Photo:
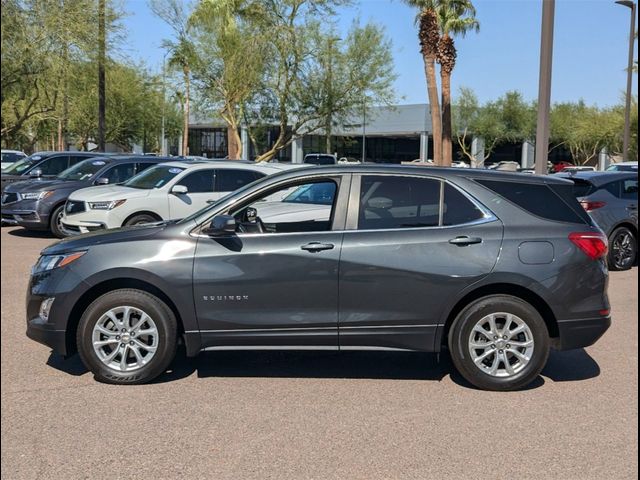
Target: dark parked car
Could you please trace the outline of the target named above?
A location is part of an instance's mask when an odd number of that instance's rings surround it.
[[[1,205],[2,211],[2,222],[10,224],[16,224],[30,230],[49,230],[60,239],[66,236],[61,229],[60,221],[62,217],[65,203],[70,194],[79,189],[97,185],[111,185],[123,182],[152,165],[173,160],[169,157],[140,156],[126,156],[96,157],[84,160],[63,172],[52,180],[34,180],[19,182],[8,185],[2,195]]]
[[[27,335],[66,356],[78,350],[82,360],[99,381],[122,384],[146,383],[166,370],[173,359],[179,339],[190,357],[206,350],[252,349],[409,350],[436,352],[448,346],[455,365],[465,378],[480,388],[498,390],[518,389],[535,379],[545,364],[550,348],[571,349],[591,345],[607,330],[611,321],[607,294],[606,237],[576,201],[570,182],[556,178],[474,170],[392,166],[341,166],[290,170],[253,183],[178,222],[124,228],[102,233],[92,233],[64,240],[45,249],[33,269],[27,296]],[[319,184],[323,193],[321,205],[287,201],[282,191],[302,191]],[[275,215],[267,214],[279,200],[284,203]]]
[[[0,185],[2,193],[8,184],[25,180],[31,178],[51,179],[70,167],[85,159],[106,154],[87,152],[76,152],[63,151],[59,152],[39,152],[17,161],[1,172],[0,179]]]
[[[626,270],[635,265],[637,258],[638,220],[638,177],[637,172],[622,172],[578,172],[574,174],[560,174],[557,175],[571,180],[575,183],[574,192],[578,200],[599,226],[607,235],[609,239],[608,265],[611,270]]]

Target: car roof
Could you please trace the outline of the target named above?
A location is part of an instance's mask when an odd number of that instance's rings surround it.
[[[262,170],[281,171],[293,168],[301,168],[289,165],[285,165],[274,163],[258,163],[249,161],[235,160],[221,160],[213,162],[209,161],[202,161],[198,160],[192,161],[186,160],[172,161],[163,162],[164,165],[191,170],[199,170],[213,168],[219,169],[220,168],[236,168],[252,170]]]
[[[17,153],[24,154],[24,152],[19,150],[7,149],[2,149],[1,152],[4,153]]]
[[[310,166],[303,170],[305,174],[321,172],[331,174],[349,173],[370,174],[392,174],[405,175],[410,174],[427,175],[445,178],[460,177],[464,178],[529,183],[567,184],[567,180],[558,178],[553,175],[537,175],[523,174],[519,172],[499,171],[486,169],[443,167],[405,164],[401,165],[391,164],[362,164],[342,163],[344,164],[317,166]]]
[[[597,186],[603,185],[610,182],[622,179],[637,178],[637,172],[611,171],[580,171],[573,173],[560,173],[553,175],[561,178],[572,179],[579,179],[587,181]]]

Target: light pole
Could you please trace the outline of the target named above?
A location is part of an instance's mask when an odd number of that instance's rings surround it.
[[[623,143],[623,161],[627,161],[629,157],[630,131],[630,110],[632,83],[632,74],[634,45],[635,29],[636,7],[636,3],[630,0],[618,0],[615,3],[625,6],[631,9],[631,21],[630,28],[628,60],[627,75],[627,83],[625,105],[625,121]]]
[[[166,157],[167,151],[166,153],[165,130],[165,119],[166,97],[166,56],[170,52],[166,51],[163,57],[162,74],[162,107],[161,130],[161,155]]]
[[[547,160],[548,152],[550,97],[551,89],[552,65],[553,41],[555,0],[543,0],[540,63],[538,105],[537,128],[536,136],[535,157],[535,174],[547,174]]]
[[[363,97],[363,111],[362,132],[362,163],[366,162],[365,161],[366,155],[366,97]]]

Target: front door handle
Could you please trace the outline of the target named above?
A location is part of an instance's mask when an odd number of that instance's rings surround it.
[[[300,249],[311,252],[316,252],[324,250],[330,250],[334,248],[334,244],[328,244],[317,242],[311,242],[307,244],[300,247],[302,248]]]
[[[474,244],[478,244],[482,242],[482,239],[478,237],[460,236],[454,238],[449,240],[449,243],[454,245],[463,246]]]

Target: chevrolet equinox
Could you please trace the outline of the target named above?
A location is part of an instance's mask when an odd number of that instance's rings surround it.
[[[516,390],[534,381],[546,363],[550,348],[573,349],[592,345],[611,325],[607,288],[607,239],[574,197],[571,183],[563,179],[488,171],[400,166],[348,165],[305,168],[283,172],[249,184],[182,220],[117,229],[70,238],[46,248],[32,270],[27,297],[27,336],[68,357],[76,351],[97,380],[120,384],[147,383],[165,371],[174,358],[178,342],[185,344],[188,357],[203,351],[238,349],[389,350],[438,352],[447,347],[457,369],[472,385],[489,390]]]

